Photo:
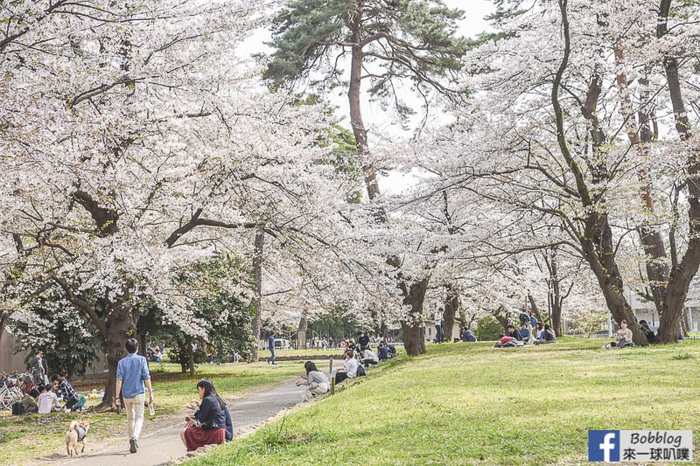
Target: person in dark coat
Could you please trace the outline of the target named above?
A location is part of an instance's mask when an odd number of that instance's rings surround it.
[[[267,344],[268,348],[269,352],[270,350],[271,356],[268,360],[268,364],[275,365],[276,365],[275,358],[275,338],[274,333],[273,333],[269,335]]]
[[[465,328],[461,334],[461,338],[463,342],[476,342],[477,340],[476,336],[472,333],[470,329]]]
[[[640,320],[639,324],[642,331],[645,335],[647,339],[648,343],[652,344],[657,342],[657,338],[655,333],[654,332],[651,328],[646,320]]]
[[[368,350],[369,348],[370,339],[367,332],[365,330],[360,336],[358,340],[358,342],[360,346],[360,350],[363,351]]]
[[[186,417],[187,427],[181,434],[181,438],[188,451],[193,451],[206,445],[225,443],[227,435],[226,427],[226,405],[216,392],[215,388],[211,382],[207,380],[200,380],[197,385],[201,402],[199,408],[194,414],[194,418]]]
[[[224,403],[225,424],[226,436],[225,435],[227,443],[228,442],[232,441],[234,432],[233,427],[232,420],[228,406]]]

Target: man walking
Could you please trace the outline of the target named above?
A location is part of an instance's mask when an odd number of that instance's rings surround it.
[[[275,338],[274,333],[271,333],[268,338],[268,348],[271,354],[271,356],[268,361],[268,363],[272,365],[276,365],[275,358]]]
[[[127,412],[128,431],[130,440],[130,453],[136,453],[138,448],[138,440],[143,426],[144,418],[145,388],[149,391],[149,404],[153,403],[153,392],[146,358],[137,354],[138,344],[137,339],[129,338],[125,346],[129,354],[118,362],[117,369],[115,403],[120,403],[119,394],[123,394],[125,408]]]

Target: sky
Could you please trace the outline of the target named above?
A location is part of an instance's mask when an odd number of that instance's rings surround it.
[[[495,9],[491,0],[445,0],[446,4],[451,7],[459,8],[465,11],[465,16],[460,32],[467,37],[473,37],[484,31],[489,29],[488,23],[483,19]],[[379,176],[380,190],[387,195],[399,194],[407,188],[415,184],[420,177],[420,173],[415,170],[410,173],[391,172],[384,176]],[[378,126],[374,126],[375,132],[399,136],[398,131],[391,130],[391,125],[388,121],[388,116],[380,110],[379,105],[368,101],[364,103],[365,121],[369,122],[373,121],[382,122]],[[347,103],[342,110],[347,112]]]

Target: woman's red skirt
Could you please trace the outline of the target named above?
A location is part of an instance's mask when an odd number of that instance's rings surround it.
[[[200,427],[188,426],[184,433],[187,451],[193,451],[208,444],[221,444],[225,443],[225,438],[226,432],[224,428],[205,430]]]

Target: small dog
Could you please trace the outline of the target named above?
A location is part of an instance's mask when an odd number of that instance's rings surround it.
[[[75,420],[72,420],[70,424],[65,436],[66,447],[68,456],[78,455],[84,452],[85,448],[85,442],[89,428],[89,423]],[[78,447],[79,443],[81,446],[80,452],[78,452]]]

